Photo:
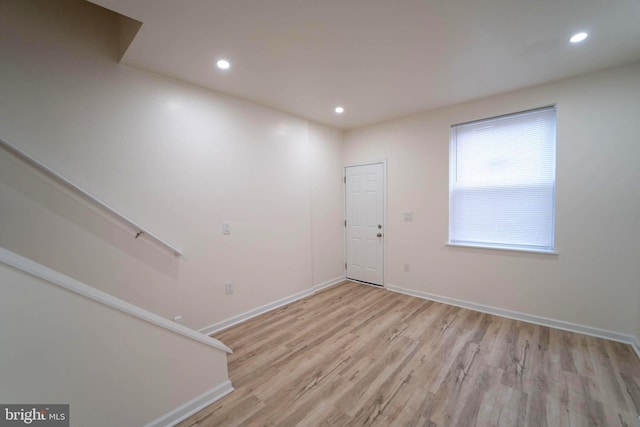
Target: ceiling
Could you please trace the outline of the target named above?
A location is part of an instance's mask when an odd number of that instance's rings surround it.
[[[173,77],[339,128],[349,129],[420,111],[452,104],[640,60],[640,0],[267,0],[92,0],[92,2],[142,22],[142,26],[123,58],[123,63]],[[580,44],[568,43],[569,36],[580,31],[589,32],[589,38]],[[231,62],[231,69],[224,71],[216,68],[215,61],[223,57]],[[346,111],[339,116],[333,109],[340,104]]]

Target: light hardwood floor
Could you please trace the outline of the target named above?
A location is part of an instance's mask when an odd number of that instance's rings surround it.
[[[348,282],[255,318],[215,335],[235,351],[229,358],[230,377],[236,391],[182,422],[180,426],[421,426],[637,426],[640,407],[640,361],[628,345],[512,320],[411,297],[356,283]]]

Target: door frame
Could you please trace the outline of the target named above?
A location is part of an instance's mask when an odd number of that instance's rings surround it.
[[[352,163],[346,164],[343,168],[343,222],[346,221],[347,213],[346,175],[346,169],[350,167],[367,166],[367,165],[382,164],[383,166],[383,219],[382,223],[383,227],[383,242],[382,279],[381,287],[386,289],[386,271],[385,266],[387,258],[387,219],[388,215],[387,206],[387,159],[385,158],[380,160],[375,160],[364,162]],[[346,266],[348,249],[347,244],[347,228],[345,224],[343,228],[343,249],[345,269],[344,267],[345,279],[347,274],[347,270]],[[366,285],[378,287],[378,286],[352,279],[349,279]]]

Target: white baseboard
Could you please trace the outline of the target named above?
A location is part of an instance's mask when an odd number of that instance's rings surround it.
[[[199,330],[202,333],[208,335],[218,332],[262,314],[310,295],[314,293],[314,291],[312,288],[302,291],[292,295],[273,302],[256,308],[208,326]]]
[[[341,276],[330,280],[313,286],[314,293],[327,288],[340,284],[347,280],[345,276]]]
[[[230,393],[234,390],[230,381],[228,380],[207,391],[199,396],[159,418],[146,425],[145,427],[162,427],[173,426],[218,400]]]
[[[228,328],[242,322],[303,298],[312,295],[320,290],[342,283],[346,278],[342,276],[317,285],[316,285],[311,288],[262,306],[256,308],[232,317],[208,326],[199,330],[202,334],[210,335]]]
[[[391,285],[386,285],[385,288],[391,291],[459,307],[521,321],[568,331],[624,343],[631,345],[639,358],[640,356],[640,341],[634,336],[617,332],[559,320],[494,307],[437,295],[417,290],[408,289]]]

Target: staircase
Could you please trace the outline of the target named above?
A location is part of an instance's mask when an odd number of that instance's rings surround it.
[[[232,391],[228,375],[226,355],[233,352],[221,342],[129,303],[16,254],[0,247],[0,401],[5,404],[70,404],[70,425],[75,426],[159,426],[172,425]]]

